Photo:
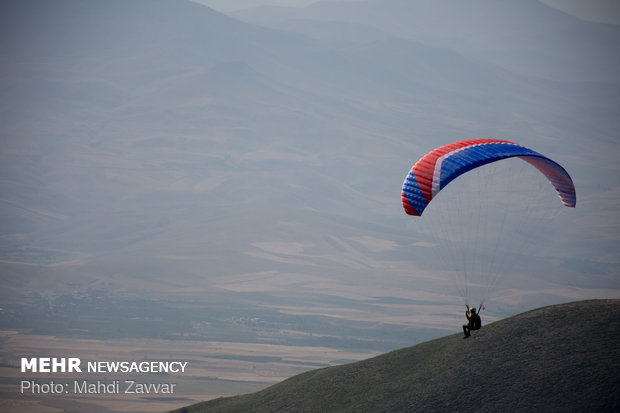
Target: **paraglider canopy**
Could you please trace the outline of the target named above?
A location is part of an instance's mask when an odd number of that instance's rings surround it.
[[[508,158],[517,157],[529,163],[538,169],[553,184],[564,206],[575,207],[576,201],[576,195],[574,185],[571,178],[564,168],[557,163],[541,154],[525,147],[509,141],[493,139],[474,139],[455,142],[435,149],[420,159],[411,169],[403,184],[401,196],[403,207],[406,213],[410,215],[420,216],[426,207],[437,194],[442,189],[457,177],[477,167]]]

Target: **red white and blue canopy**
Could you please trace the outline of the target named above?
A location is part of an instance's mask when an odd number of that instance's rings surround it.
[[[474,139],[460,141],[445,145],[432,151],[420,159],[412,168],[404,181],[401,195],[403,207],[408,215],[420,216],[431,201],[446,185],[459,176],[477,167],[507,158],[517,157],[529,163],[538,169],[551,183],[555,188],[563,204],[568,207],[575,207],[576,201],[576,195],[574,185],[571,178],[565,169],[557,163],[541,154],[525,147],[509,141],[493,139]]]

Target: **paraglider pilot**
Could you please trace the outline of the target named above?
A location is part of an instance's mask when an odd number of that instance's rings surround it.
[[[481,328],[481,320],[480,316],[476,313],[476,309],[474,308],[469,309],[469,306],[465,314],[468,320],[468,324],[463,326],[463,330],[465,335],[464,338],[468,338],[471,334],[471,330],[477,330]]]

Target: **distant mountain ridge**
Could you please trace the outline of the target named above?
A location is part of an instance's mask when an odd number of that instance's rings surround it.
[[[180,409],[175,412],[353,412],[446,412],[450,411],[469,412],[483,411],[504,412],[566,412],[570,411],[611,412],[620,410],[620,300],[590,300],[540,308],[486,325],[466,341],[458,333],[355,363],[306,372],[254,394],[218,399]]]
[[[550,7],[536,0],[511,1],[479,0],[465,2],[450,0],[438,2],[430,0],[367,0],[355,2],[320,1],[303,8],[270,6],[238,11],[230,14],[244,20],[294,31],[308,31],[309,22],[332,22],[334,32],[342,22],[352,22],[388,32],[394,35],[459,52],[471,58],[485,61],[524,74],[564,80],[589,80],[605,78],[609,82],[618,83],[617,71],[620,66],[620,60],[614,51],[620,38],[620,28],[614,25],[587,22]]]

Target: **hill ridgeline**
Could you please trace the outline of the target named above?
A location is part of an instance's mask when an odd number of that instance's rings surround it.
[[[462,334],[455,334],[351,364],[324,368],[303,373],[256,393],[213,400],[182,408],[174,412],[447,412],[565,412],[574,411],[603,412],[620,411],[620,300],[591,300],[551,306],[534,310],[484,326],[469,339],[463,341]]]

